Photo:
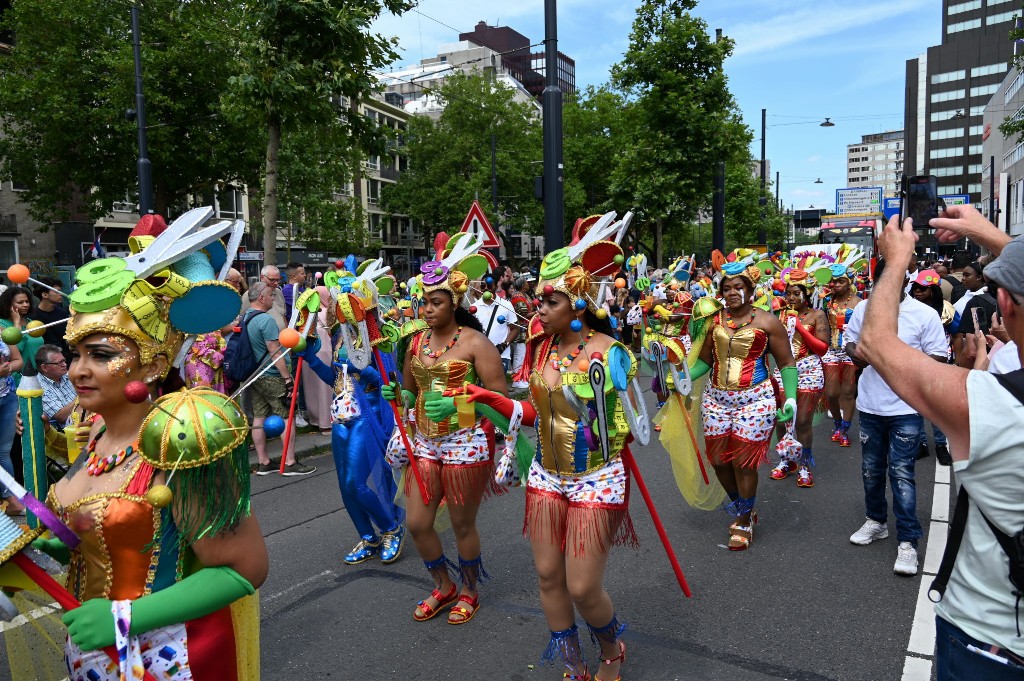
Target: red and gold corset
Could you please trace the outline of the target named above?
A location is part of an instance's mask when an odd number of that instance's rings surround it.
[[[846,325],[852,317],[853,309],[842,304],[830,302],[827,306],[827,315],[830,326],[831,338],[830,344],[833,349],[838,350],[843,350],[845,346],[844,337],[844,330]]]
[[[812,354],[804,341],[803,337],[798,331],[794,331],[791,343],[794,359],[798,361]],[[786,309],[780,316],[780,320],[784,327],[788,329],[789,319],[796,318],[813,336],[816,331],[816,323],[807,324],[799,320],[799,315],[790,309]]]
[[[419,356],[423,334],[419,333],[412,341],[410,351],[414,353],[411,362],[411,370],[418,390],[415,408],[417,431],[427,437],[441,437],[459,430],[457,415],[453,415],[445,421],[435,422],[429,420],[424,412],[425,392],[461,389],[465,383],[477,383],[477,374],[471,361],[453,359],[437,362],[429,367],[425,366]]]
[[[769,377],[766,361],[768,349],[768,334],[763,329],[750,325],[737,329],[731,336],[723,324],[717,322],[711,332],[713,342],[712,349],[713,358],[712,379],[714,387],[725,390],[743,390],[758,385]]]

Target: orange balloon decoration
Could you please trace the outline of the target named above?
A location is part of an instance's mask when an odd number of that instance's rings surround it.
[[[620,289],[625,287],[626,283],[625,279],[621,278],[616,278],[614,283],[615,287]]]
[[[286,328],[281,331],[279,335],[279,343],[286,348],[295,348],[299,343],[301,338],[299,332],[291,328]]]
[[[28,267],[19,263],[10,266],[7,271],[7,277],[14,285],[23,285],[30,279],[30,271]]]

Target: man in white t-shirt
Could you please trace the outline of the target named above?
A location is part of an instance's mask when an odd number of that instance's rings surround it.
[[[513,306],[508,300],[498,297],[495,293],[495,284],[484,281],[481,287],[483,293],[479,299],[474,302],[470,310],[480,322],[484,332],[500,353],[505,373],[509,373],[511,362],[511,345],[515,340],[519,332],[515,310]]]
[[[1009,385],[1024,386],[1024,375],[1019,370],[999,378],[988,372],[937,364],[903,342],[894,322],[899,302],[899,283],[896,276],[883,276],[874,289],[862,330],[858,351],[894,388],[899,396],[948,435],[956,480],[969,495],[969,511],[947,587],[934,607],[937,615],[936,664],[938,681],[958,679],[1024,679],[1024,641],[1019,598],[1010,580],[1010,561],[988,523],[1005,535],[1016,535],[1024,525],[1024,404],[1005,387],[1000,378]],[[947,206],[942,217],[929,221],[941,243],[968,238],[1000,257],[986,268],[986,276],[1000,285],[996,298],[1006,331],[1020,353],[1024,345],[1024,238],[1011,239],[970,206]],[[894,218],[878,241],[879,251],[892,260],[912,254],[917,238],[910,225],[900,226]]]
[[[857,364],[865,367],[858,381],[857,408],[859,419],[866,520],[861,528],[849,538],[853,544],[866,545],[888,536],[886,491],[886,473],[891,484],[893,512],[896,522],[898,550],[893,572],[903,575],[915,575],[918,570],[917,543],[924,533],[916,514],[915,462],[918,449],[918,438],[923,425],[922,418],[915,408],[900,399],[880,373],[856,352],[870,299],[855,308],[844,332],[847,355]],[[910,347],[932,357],[936,362],[944,364],[948,347],[941,321],[932,308],[907,295],[901,286],[901,300],[898,307],[898,337]],[[881,259],[876,269],[876,280],[885,267]],[[891,264],[891,268],[901,270],[905,268],[902,262]]]

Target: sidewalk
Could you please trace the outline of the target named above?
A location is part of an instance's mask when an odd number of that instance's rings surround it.
[[[319,449],[325,449],[329,451],[331,440],[331,435],[321,435],[318,430],[308,433],[299,433],[293,436],[297,438],[295,442],[295,453],[296,459],[302,459]],[[274,439],[267,443],[267,454],[273,462],[279,463],[283,448],[283,436]],[[258,462],[255,449],[249,449],[249,460],[250,466],[256,466]]]

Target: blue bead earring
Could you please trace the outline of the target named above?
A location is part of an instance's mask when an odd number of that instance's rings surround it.
[[[582,322],[578,319],[574,319],[570,325],[570,329],[574,332],[579,332],[582,328]]]

